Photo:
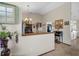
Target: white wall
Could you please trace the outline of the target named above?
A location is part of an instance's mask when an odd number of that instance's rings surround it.
[[[9,25],[11,24],[3,24],[3,26],[6,26],[6,29],[11,32],[13,32],[17,31],[17,28],[16,24],[12,25],[14,24]],[[0,31],[2,31],[1,24],[0,26]],[[15,28],[16,30],[14,30]]]
[[[78,21],[77,22],[77,35],[79,38],[79,2],[72,2],[74,3],[70,3],[72,4],[71,7],[71,16],[72,20]]]
[[[22,20],[24,20],[27,16],[31,18],[32,18],[32,23],[41,22],[43,21],[43,16],[39,14],[35,13],[22,13],[22,18],[23,16]]]
[[[70,20],[70,11],[71,13],[70,7],[70,3],[66,3],[61,6],[51,11],[44,15],[45,22],[52,22],[53,23],[53,27],[54,25],[55,20],[62,19],[65,21],[68,20]],[[63,42],[67,44],[70,44],[71,37],[70,36],[70,26],[65,26],[65,24],[63,30],[62,28],[63,32]]]
[[[79,20],[77,20],[77,37],[79,37]]]
[[[46,22],[52,22],[50,21],[54,22],[56,20],[60,19],[64,19],[64,22],[66,20],[70,20],[67,18],[70,18],[70,3],[64,3],[63,5],[51,11],[44,15],[44,18]]]

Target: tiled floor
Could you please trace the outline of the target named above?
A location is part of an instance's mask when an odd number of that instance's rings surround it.
[[[72,41],[72,45],[70,46],[62,43],[58,44],[56,44],[56,49],[53,51],[43,55],[44,56],[79,56],[79,47],[78,49],[79,45],[79,39],[75,39],[77,40]]]

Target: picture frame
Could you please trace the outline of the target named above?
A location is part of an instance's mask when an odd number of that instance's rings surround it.
[[[69,25],[69,21],[65,21],[64,24],[65,25]]]

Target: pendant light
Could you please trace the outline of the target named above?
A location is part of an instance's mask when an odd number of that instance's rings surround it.
[[[28,24],[32,24],[32,19],[29,14],[30,14],[29,8],[30,10],[30,5],[27,5],[28,12],[27,10],[28,14],[27,12],[28,16],[26,16],[26,19],[25,17],[24,22]]]

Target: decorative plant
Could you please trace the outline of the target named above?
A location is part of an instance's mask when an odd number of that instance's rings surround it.
[[[6,30],[6,26],[3,26],[1,23],[1,27],[3,31],[0,32],[0,38],[2,39],[6,39],[8,37],[9,33],[4,31]]]
[[[6,39],[8,37],[9,33],[7,32],[0,32],[0,38],[2,39]]]
[[[5,48],[4,49],[3,51],[2,49],[3,53],[1,52],[2,54],[7,50],[5,49],[9,49],[7,48],[8,46],[7,45],[8,41],[7,37],[9,37],[9,32],[5,31],[6,30],[6,26],[3,26],[1,23],[2,32],[1,30],[0,34],[1,46],[1,48]]]

